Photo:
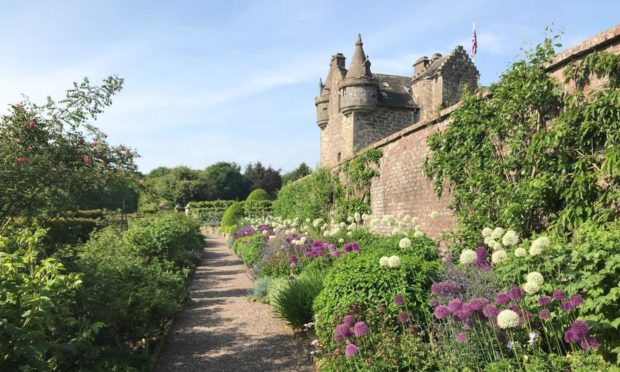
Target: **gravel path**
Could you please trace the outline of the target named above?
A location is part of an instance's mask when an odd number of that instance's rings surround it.
[[[216,235],[207,235],[205,248],[202,261],[195,274],[191,286],[191,302],[178,315],[171,334],[157,363],[154,371],[314,371],[299,350],[291,332],[286,330],[281,320],[277,319],[268,305],[250,302],[246,299],[252,283],[243,264],[228,248],[224,240]]]

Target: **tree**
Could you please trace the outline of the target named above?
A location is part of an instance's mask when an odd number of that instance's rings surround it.
[[[234,163],[218,162],[208,167],[205,171],[213,186],[213,199],[232,200],[244,200],[249,193],[249,186],[247,180],[241,173],[240,166]]]
[[[282,179],[279,171],[275,170],[270,166],[266,168],[259,162],[254,164],[250,163],[246,167],[244,174],[250,184],[250,190],[263,189],[273,198],[282,185]]]
[[[5,225],[2,221],[16,216],[35,217],[47,217],[69,210],[77,209],[86,194],[104,192],[111,183],[135,180],[136,167],[134,160],[137,156],[136,152],[124,146],[112,146],[107,143],[105,134],[89,123],[102,113],[104,108],[112,104],[111,97],[122,89],[123,80],[117,77],[109,77],[99,86],[92,86],[87,78],[67,91],[65,99],[56,103],[50,97],[44,105],[37,105],[28,100],[10,107],[9,113],[0,118],[0,208],[0,229]]]
[[[282,184],[285,185],[289,183],[297,180],[308,175],[312,172],[311,168],[304,162],[299,165],[296,169],[290,172],[286,173],[282,176]]]

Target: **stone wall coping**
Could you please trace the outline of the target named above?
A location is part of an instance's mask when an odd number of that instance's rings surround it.
[[[592,37],[572,47],[571,47],[555,56],[551,62],[545,67],[548,72],[555,71],[574,60],[578,59],[584,55],[591,53],[599,49],[602,49],[620,38],[620,24],[619,24]]]

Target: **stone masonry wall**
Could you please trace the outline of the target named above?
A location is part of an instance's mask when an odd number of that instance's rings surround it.
[[[415,111],[402,109],[401,110],[390,108],[380,108],[376,110],[368,113],[356,113],[354,117],[353,147],[359,149],[363,148],[377,141],[410,125],[411,123],[416,122]]]

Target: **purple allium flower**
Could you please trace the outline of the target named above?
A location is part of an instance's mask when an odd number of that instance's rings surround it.
[[[511,300],[515,301],[519,301],[524,298],[524,293],[522,289],[521,288],[517,286],[513,286],[509,291],[508,294]]]
[[[456,338],[457,342],[462,343],[466,342],[467,340],[467,336],[462,332],[456,336]]]
[[[399,306],[403,306],[404,304],[404,297],[400,294],[394,298],[394,301],[395,305]]]
[[[549,305],[551,300],[548,296],[540,296],[538,300],[538,304],[543,307],[545,307]]]
[[[431,299],[429,302],[430,306],[434,308],[438,306],[441,303],[436,299]]]
[[[448,295],[452,293],[455,293],[459,291],[459,287],[457,283],[453,281],[445,281],[441,282],[433,283],[431,287],[431,291],[433,294],[444,295]]]
[[[398,315],[396,319],[398,324],[403,324],[408,322],[409,320],[409,313],[404,311]]]
[[[582,304],[584,300],[582,296],[578,294],[576,294],[572,296],[569,301],[571,301],[570,302],[574,309],[575,308]]]
[[[296,256],[295,255],[291,255],[289,258],[292,265],[293,263],[297,264],[298,262],[298,260]]]
[[[361,321],[356,323],[355,324],[353,328],[353,334],[356,336],[362,336],[368,333],[368,327],[366,323]]]
[[[447,307],[450,312],[453,313],[462,309],[463,305],[462,300],[458,299],[454,299],[449,302]]]
[[[340,256],[340,252],[338,250],[334,249],[332,249],[331,251],[330,249],[330,254],[332,257],[336,257],[336,258]]]
[[[454,312],[453,311],[453,316],[454,320],[459,321],[459,322],[465,320],[470,314],[467,312],[461,309]]]
[[[496,304],[501,305],[508,303],[510,301],[510,297],[508,294],[504,293],[501,293],[497,295],[495,299]]]
[[[488,260],[488,253],[487,251],[483,246],[476,248],[475,253],[476,251],[477,258],[476,265],[481,271],[485,272],[489,270],[490,268],[490,263]]]
[[[352,344],[348,344],[345,349],[345,353],[347,357],[352,357],[358,354],[359,350],[356,345]]]
[[[593,337],[592,336],[588,336],[580,341],[580,348],[585,350],[590,349],[594,349],[598,348],[599,344],[597,340]]]
[[[561,302],[560,308],[561,306],[562,311],[567,312],[569,312],[573,310],[574,308],[573,304],[569,301],[567,301],[562,303]]]
[[[490,302],[486,299],[473,299],[464,305],[464,307],[467,307],[466,311],[473,312],[481,312],[485,308],[483,307],[489,303]]]
[[[571,325],[571,329],[575,335],[579,338],[585,338],[583,337],[589,336],[589,328],[587,324],[583,321],[579,320],[575,320]]]
[[[496,307],[492,304],[489,304],[484,307],[483,313],[487,318],[491,319],[495,319],[497,316],[499,312]]]
[[[572,328],[571,328],[564,333],[564,340],[568,343],[573,343],[579,341],[579,337],[573,332]]]
[[[562,290],[554,290],[552,294],[552,296],[553,300],[558,301],[559,301],[565,297],[565,292]]]
[[[542,319],[547,319],[551,316],[550,315],[549,311],[545,310],[543,310],[539,312],[539,317]]]
[[[345,338],[345,336],[337,332],[336,331],[333,335],[333,338],[335,342],[340,343],[344,342]]]
[[[435,308],[434,315],[437,319],[442,319],[447,317],[450,313],[450,312],[446,306],[444,305],[440,305]]]
[[[336,333],[341,335],[345,338],[352,336],[352,334],[350,328],[348,324],[341,324],[336,326]]]
[[[351,326],[355,324],[356,320],[354,316],[350,314],[347,314],[344,318],[344,324]]]
[[[474,324],[472,319],[470,318],[463,323],[463,327],[466,329],[472,329],[474,328]]]

